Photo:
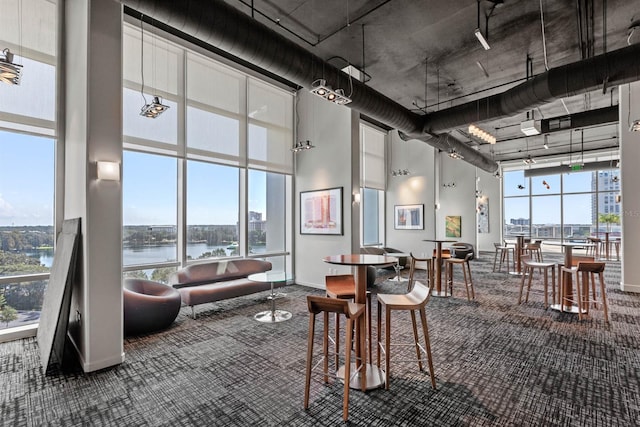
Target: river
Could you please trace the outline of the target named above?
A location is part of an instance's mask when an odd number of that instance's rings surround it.
[[[166,262],[167,261],[176,261],[176,247],[171,245],[164,245],[160,246],[147,246],[139,248],[124,248],[123,253],[123,264],[124,266]],[[224,249],[227,255],[231,255],[232,251],[227,249],[228,245],[210,246],[205,243],[191,243],[187,245],[187,255],[196,260],[201,254],[219,249]],[[41,264],[47,267],[51,267],[53,260],[53,250],[42,250],[29,253],[27,255],[35,257],[39,257]],[[264,247],[254,247],[252,252],[257,253],[264,252]]]

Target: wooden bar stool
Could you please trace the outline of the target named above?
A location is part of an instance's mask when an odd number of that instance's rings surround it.
[[[355,277],[351,274],[343,275],[329,275],[325,277],[326,296],[330,298],[353,300],[355,299],[355,286],[356,288]],[[366,294],[367,300],[366,304],[368,343],[368,360],[371,360],[372,351],[371,312],[371,292],[367,290]],[[336,361],[339,356],[340,348],[340,315],[336,312],[335,321],[335,334],[333,339],[335,347],[335,353]]]
[[[454,272],[453,267],[456,265],[460,265],[462,269],[467,297],[468,301],[475,300],[475,295],[469,262],[473,254],[467,254],[464,259],[454,258],[445,259],[446,283],[449,287],[451,296],[453,296],[453,278]]]
[[[494,243],[495,251],[493,267],[493,272],[497,271],[496,270],[496,265],[499,254],[500,258],[500,262],[498,266],[498,272],[500,272],[502,265],[506,259],[507,272],[509,272],[509,255],[510,251],[513,254],[512,257],[513,262],[515,263],[515,248],[511,246],[507,246],[506,244]]]
[[[407,293],[411,290],[416,279],[416,271],[422,270],[426,272],[426,282],[430,287],[434,280],[433,273],[433,262],[432,258],[421,257],[417,257],[410,252],[410,269],[408,286]]]
[[[604,278],[604,270],[607,263],[601,262],[590,262],[580,261],[576,267],[571,268],[563,267],[562,269],[563,273],[567,273],[573,275],[574,280],[571,282],[576,284],[578,311],[579,319],[582,320],[582,315],[589,313],[589,304],[593,303],[594,308],[600,303],[603,307],[604,320],[608,323],[608,307],[606,297],[606,292]],[[598,276],[600,288],[600,296],[602,301],[597,301],[597,296],[595,278],[596,274]],[[562,302],[564,297],[562,288],[561,288],[560,299]],[[590,296],[590,287],[592,292]]]
[[[541,246],[541,241],[537,240],[539,241],[532,242],[525,244],[523,251],[523,256],[529,255],[534,261],[539,262],[543,262],[543,258]]]
[[[426,354],[430,374],[432,387],[436,390],[436,385],[426,316],[425,307],[430,298],[432,287],[428,287],[420,282],[414,281],[412,290],[406,294],[377,294],[378,306],[378,336],[377,359],[378,366],[380,366],[381,360],[381,350],[384,354],[385,388],[389,390],[391,343],[391,312],[395,310],[404,311],[409,311],[411,315],[414,339],[412,343],[408,344],[392,344],[395,346],[409,346],[415,348],[419,370],[423,371],[422,358],[422,354]],[[416,320],[415,309],[419,312],[421,320],[425,346],[422,346],[419,339]],[[385,318],[384,343],[382,340],[382,306],[384,306]],[[410,362],[402,360],[395,360],[395,362]]]
[[[556,263],[550,262],[546,262],[532,261],[530,256],[526,256],[522,258],[523,270],[519,295],[518,304],[522,304],[522,298],[525,280],[528,276],[527,292],[526,293],[525,302],[528,302],[534,270],[537,269],[543,274],[544,294],[544,306],[546,310],[549,306],[548,299],[548,272],[550,269],[551,273],[552,300],[555,304],[556,296]]]
[[[358,318],[364,314],[366,308],[364,304],[353,303],[346,300],[316,296],[307,296],[308,309],[310,314],[306,366],[305,388],[304,393],[304,409],[308,409],[309,405],[309,397],[313,355],[313,349],[315,334],[315,320],[317,314],[323,313],[323,371],[324,383],[328,382],[328,341],[329,313],[333,313],[345,316],[347,323],[345,330],[345,356],[343,410],[343,421],[348,419],[349,388],[351,375],[350,371],[351,363],[351,354],[353,343],[353,333],[355,322]],[[364,348],[361,348],[361,354],[364,354]],[[334,371],[338,370],[337,364]]]

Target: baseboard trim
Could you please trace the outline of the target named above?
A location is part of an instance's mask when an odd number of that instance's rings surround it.
[[[621,282],[620,284],[620,288],[623,292],[640,293],[640,285],[638,285],[626,284]]]
[[[83,369],[85,373],[96,371],[114,366],[123,363],[125,359],[125,353],[123,352],[119,355],[117,355],[97,361],[89,362],[86,361],[83,355],[80,351],[75,341],[72,336],[68,334],[69,341],[72,345]]]

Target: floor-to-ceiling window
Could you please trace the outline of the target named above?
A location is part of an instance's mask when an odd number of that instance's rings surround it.
[[[160,35],[145,24],[124,24],[124,100],[123,225],[123,261],[126,274],[164,281],[171,272],[186,263],[218,258],[247,257],[267,258],[279,270],[290,269],[292,181],[293,94],[228,65],[222,64],[204,53]],[[139,108],[157,95],[169,109],[155,119],[139,116]]]
[[[386,183],[385,150],[386,133],[367,124],[360,123],[360,147],[361,189],[360,226],[361,245],[379,245],[384,243],[385,228],[384,213],[384,192]]]
[[[22,65],[19,85],[9,84],[0,77],[0,330],[9,331],[15,327],[37,324],[53,258],[55,238],[55,191],[56,175],[55,160],[57,145],[56,113],[57,109],[56,79],[58,2],[54,0],[27,0],[2,1],[2,23],[0,27],[0,57],[6,60],[13,54],[12,63]]]
[[[583,241],[590,237],[604,237],[606,232],[612,239],[620,236],[620,192],[619,172],[613,165],[613,161],[610,169],[565,171],[546,174],[532,173],[526,178],[523,170],[505,170],[503,182],[504,236],[508,238],[520,233],[533,239],[550,239],[570,241]]]

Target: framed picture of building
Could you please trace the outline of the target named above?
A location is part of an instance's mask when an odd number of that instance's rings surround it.
[[[343,187],[300,192],[300,234],[312,234],[343,235],[343,230],[342,211]]]
[[[394,211],[394,228],[400,230],[424,230],[424,204],[417,204],[415,205],[396,205]]]
[[[446,216],[445,220],[446,228],[445,237],[461,237],[461,216]]]

